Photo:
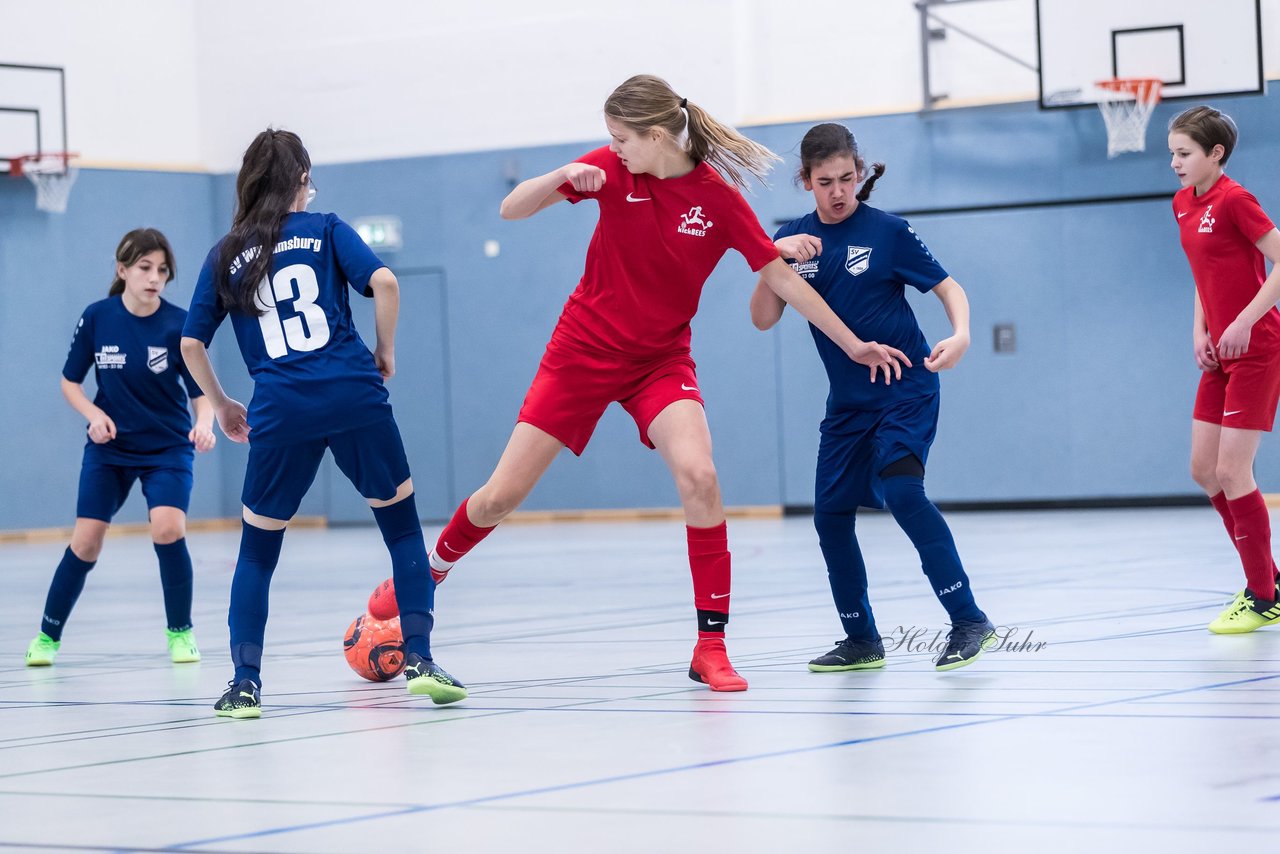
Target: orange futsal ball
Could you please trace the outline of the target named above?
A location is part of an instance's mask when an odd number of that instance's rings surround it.
[[[384,621],[373,619],[368,613],[356,618],[350,626],[344,639],[344,653],[349,666],[364,679],[377,682],[390,680],[401,673],[404,668],[403,640],[398,616]]]
[[[399,612],[395,593],[393,580],[388,578],[374,590],[369,599],[367,609],[370,616],[377,620],[388,620],[398,616]]]

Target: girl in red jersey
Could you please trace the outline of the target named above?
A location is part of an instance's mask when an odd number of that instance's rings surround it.
[[[1206,105],[1185,111],[1170,122],[1168,139],[1172,167],[1184,187],[1173,198],[1173,210],[1196,285],[1193,337],[1194,357],[1202,372],[1193,412],[1191,475],[1210,497],[1239,553],[1246,577],[1246,587],[1207,627],[1216,634],[1246,633],[1280,620],[1275,565],[1270,549],[1271,531],[1267,506],[1253,478],[1253,464],[1262,431],[1271,431],[1280,397],[1280,314],[1275,306],[1280,296],[1280,233],[1252,195],[1223,172],[1237,140],[1237,129],[1230,117]],[[1274,265],[1267,277],[1264,256]]]
[[[658,451],[674,476],[685,516],[699,632],[688,675],[718,691],[742,691],[748,686],[728,661],[723,638],[730,602],[730,563],[724,514],[705,415],[690,350],[690,326],[705,281],[727,249],[737,249],[772,289],[836,342],[852,360],[869,367],[871,380],[897,378],[909,360],[897,349],[859,340],[783,261],[739,191],[747,173],[762,177],[774,155],[681,97],[659,78],[642,74],[623,83],[607,99],[604,110],[611,143],[542,176],[523,181],[501,204],[504,219],[524,219],[560,201],[597,200],[601,214],[588,250],[584,275],[566,304],[520,412],[512,436],[489,481],[460,505],[429,557],[437,581],[522,502],[564,446],[580,456],[605,408],[615,400],[635,419],[642,443]]]

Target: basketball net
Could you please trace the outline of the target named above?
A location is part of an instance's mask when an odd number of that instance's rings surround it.
[[[1100,81],[1096,84],[1100,91],[1098,103],[1105,123],[1108,137],[1108,158],[1113,158],[1123,153],[1144,151],[1146,129],[1155,106],[1161,99],[1162,80],[1147,78],[1116,78]]]
[[[69,163],[74,154],[62,152],[42,155],[28,155],[11,160],[10,173],[12,177],[25,176],[36,189],[36,209],[54,213],[62,213],[66,211],[69,195],[78,175],[78,169]]]

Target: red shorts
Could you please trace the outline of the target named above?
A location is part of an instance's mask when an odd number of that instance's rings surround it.
[[[1280,394],[1280,353],[1247,355],[1243,358],[1223,361],[1219,370],[1202,373],[1196,397],[1193,414],[1193,419],[1232,428],[1265,431],[1272,430]]]
[[[553,339],[548,345],[538,370],[521,408],[517,421],[531,424],[562,442],[576,455],[581,455],[604,411],[611,402],[619,402],[637,423],[640,441],[650,448],[654,448],[647,431],[652,421],[665,407],[678,400],[693,400],[703,404],[698,388],[694,362],[688,354],[681,354],[644,361],[629,360],[583,350]]]

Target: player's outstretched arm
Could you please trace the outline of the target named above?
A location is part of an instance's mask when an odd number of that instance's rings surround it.
[[[573,162],[540,176],[526,180],[515,187],[500,205],[500,217],[511,220],[527,218],[566,198],[557,189],[568,181],[578,192],[598,192],[605,184],[605,173],[601,168],[582,163]]]
[[[376,343],[374,350],[375,362],[384,380],[390,379],[395,373],[395,333],[397,325],[400,299],[398,281],[390,269],[385,266],[375,271],[371,277],[369,284],[375,304]]]
[[[797,311],[835,343],[854,361],[870,368],[870,379],[873,383],[882,370],[886,385],[894,378],[901,378],[901,366],[911,367],[911,361],[901,350],[874,342],[864,342],[857,337],[808,283],[801,278],[779,256],[760,270],[761,279],[780,299],[793,306]]]
[[[953,330],[952,336],[938,342],[924,362],[926,368],[933,373],[955,367],[970,345],[969,316],[969,304],[964,290],[954,279],[949,276],[932,289],[942,303]]]
[[[61,389],[64,396],[75,411],[85,418],[88,423],[87,430],[89,438],[96,444],[103,444],[116,438],[116,428],[112,419],[100,408],[91,401],[84,392],[82,384],[72,382],[64,377],[61,381]]]
[[[204,342],[199,339],[183,336],[180,347],[185,365],[210,404],[225,435],[236,443],[247,443],[250,427],[247,422],[247,411],[241,403],[227,396],[218,379],[209,358]]]
[[[1217,352],[1221,358],[1238,358],[1247,352],[1250,341],[1252,327],[1263,315],[1280,301],[1280,231],[1272,229],[1261,237],[1255,245],[1273,265],[1270,274],[1264,282],[1258,293],[1225,330],[1217,344]]]

